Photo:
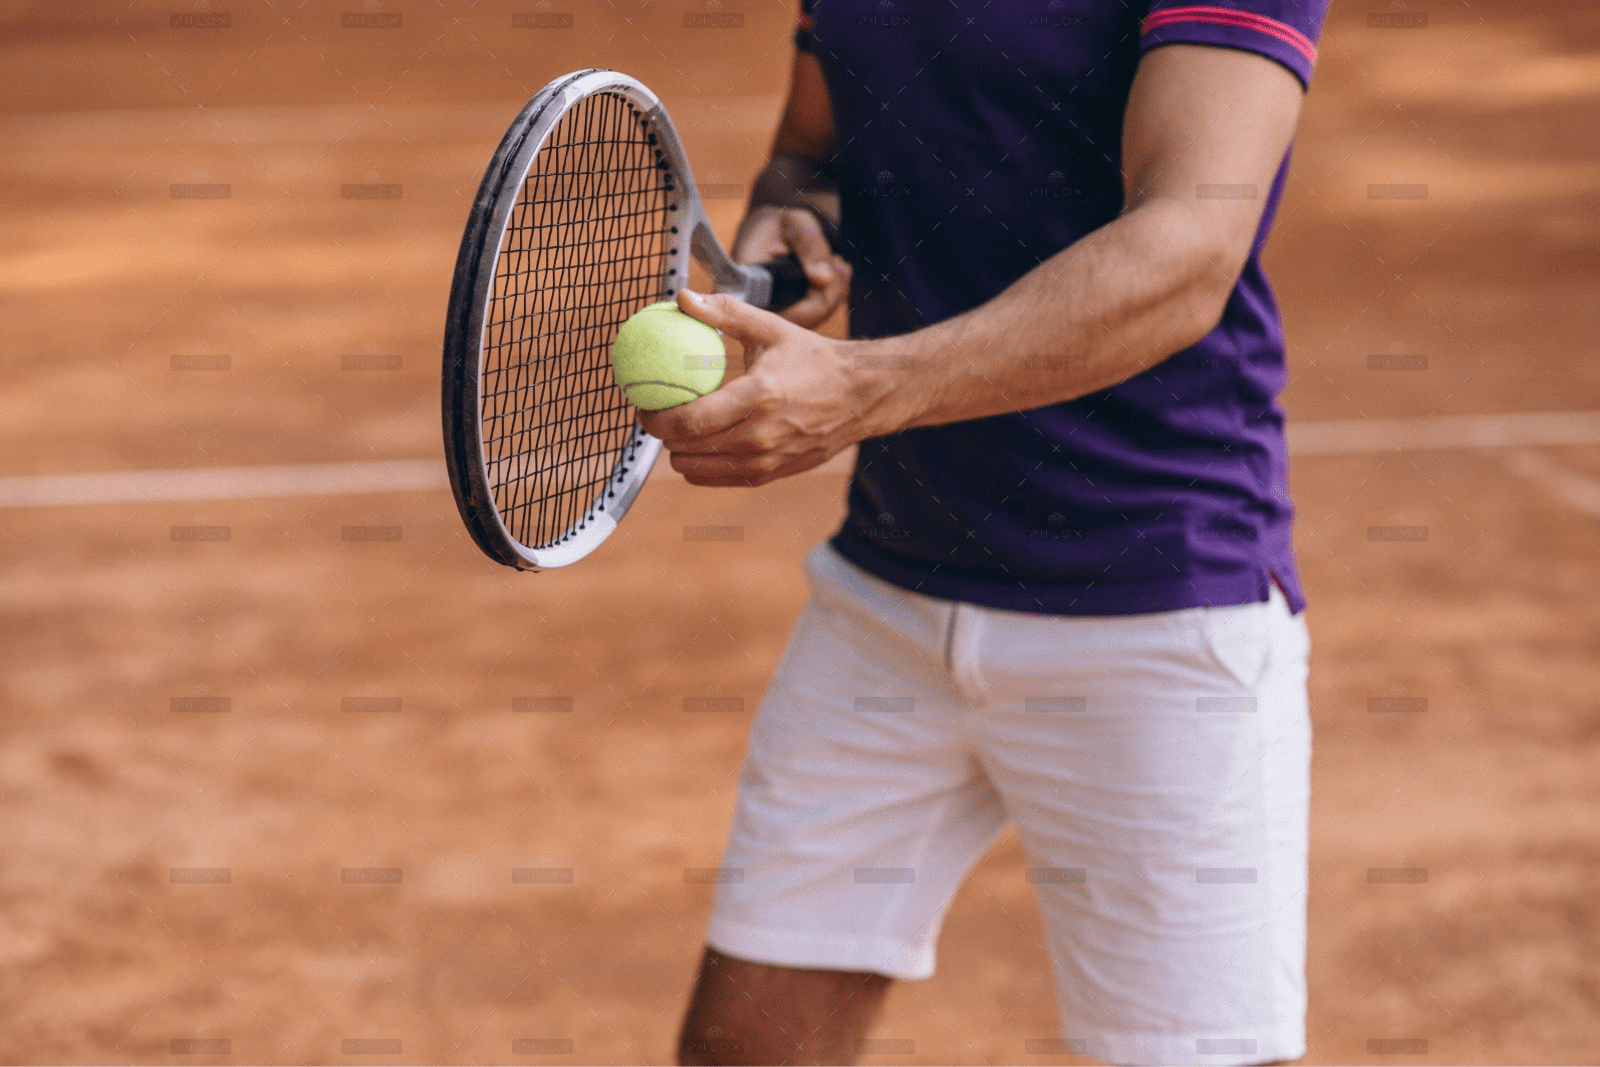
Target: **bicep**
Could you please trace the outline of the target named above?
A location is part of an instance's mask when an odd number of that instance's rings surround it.
[[[773,147],[774,154],[790,154],[821,161],[831,158],[834,153],[835,138],[832,111],[820,62],[813,53],[797,49],[793,63],[789,93]]]
[[[1145,54],[1136,73],[1124,119],[1123,153],[1125,211],[1159,198],[1174,207],[1182,206],[1199,239],[1241,267],[1256,233],[1267,196],[1297,124],[1304,91],[1298,78],[1275,60],[1247,51],[1197,45],[1168,45]]]

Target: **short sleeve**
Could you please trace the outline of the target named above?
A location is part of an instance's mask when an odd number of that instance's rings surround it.
[[[816,43],[813,35],[814,7],[815,0],[801,0],[799,13],[794,34],[794,43],[797,50],[816,53]]]
[[[1309,85],[1329,0],[1252,0],[1222,4],[1198,4],[1181,0],[1155,0],[1142,24],[1140,53],[1168,44],[1194,44],[1219,46],[1255,52],[1273,59],[1290,69],[1305,86]]]

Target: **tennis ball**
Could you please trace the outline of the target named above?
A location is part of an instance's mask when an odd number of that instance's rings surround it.
[[[726,348],[716,330],[681,312],[675,301],[661,301],[639,310],[623,323],[612,346],[612,362],[617,383],[635,406],[652,412],[686,403],[715,390],[721,384],[726,368]]]

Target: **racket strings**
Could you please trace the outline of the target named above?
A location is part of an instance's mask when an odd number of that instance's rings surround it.
[[[559,543],[589,515],[633,439],[633,409],[614,382],[608,349],[619,325],[635,309],[660,297],[670,242],[669,218],[674,189],[638,110],[621,96],[602,92],[578,102],[557,124],[531,166],[505,232],[485,322],[480,411],[487,474],[502,521],[519,542],[534,549]]]

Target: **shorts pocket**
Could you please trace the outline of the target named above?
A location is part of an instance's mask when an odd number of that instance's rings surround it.
[[[859,578],[851,573],[852,565],[836,552],[828,541],[824,541],[810,551],[805,560],[805,571],[813,602],[832,611],[858,609],[862,601]]]
[[[1272,602],[1199,608],[1200,647],[1212,666],[1234,685],[1247,692],[1255,692],[1264,681],[1271,662],[1273,638],[1271,623]]]

